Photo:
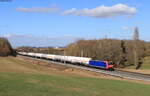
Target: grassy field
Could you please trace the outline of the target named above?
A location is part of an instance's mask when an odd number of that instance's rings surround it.
[[[149,57],[146,57],[143,59],[143,63],[140,69],[150,69],[150,56],[147,56]],[[131,67],[126,67],[130,69],[135,69],[135,66],[129,66]]]
[[[126,70],[129,71],[142,73],[146,74],[150,74],[150,56],[147,56],[149,57],[145,57],[143,60],[143,63],[141,67],[139,67],[141,68],[137,70],[136,71],[135,66],[131,66],[127,67],[124,69],[122,70]]]
[[[143,63],[141,69],[150,69],[150,55],[149,57],[145,57],[143,61]]]
[[[75,74],[70,74],[66,72],[60,72],[56,70],[53,70],[44,66],[38,65],[40,64],[35,64],[35,62],[30,62],[23,60],[25,59],[10,57],[5,58],[0,57],[0,96],[150,96],[150,85],[135,83],[124,81],[116,80],[112,80],[99,78],[95,78],[83,76]]]

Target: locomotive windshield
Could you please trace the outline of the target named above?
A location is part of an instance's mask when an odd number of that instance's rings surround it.
[[[108,64],[110,65],[114,65],[115,64],[111,61],[110,60]]]

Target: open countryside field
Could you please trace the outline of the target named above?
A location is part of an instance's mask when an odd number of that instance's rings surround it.
[[[143,63],[141,67],[141,69],[149,69],[150,71],[150,56],[148,56],[143,59]]]
[[[25,59],[20,57],[0,57],[0,96],[121,96],[150,96],[150,86],[147,84],[136,83],[127,81],[123,81],[115,79],[114,78],[99,74],[87,71],[80,70],[68,68],[66,67],[61,67],[56,65],[39,62]]]
[[[143,63],[140,69],[136,70],[135,71],[135,66],[131,66],[124,69],[122,70],[125,70],[135,72],[147,74],[150,74],[150,56],[148,56],[143,59]]]

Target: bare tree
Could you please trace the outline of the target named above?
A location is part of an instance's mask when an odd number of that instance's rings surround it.
[[[134,60],[134,64],[136,67],[136,69],[139,69],[141,64],[139,62],[140,58],[139,55],[139,51],[138,53],[139,49],[139,45],[138,47],[139,43],[138,45],[139,41],[139,31],[138,27],[135,27],[133,37],[133,50]]]
[[[11,55],[15,55],[14,50],[13,50],[11,45],[7,39],[5,38],[0,38],[0,56],[6,56]]]
[[[139,31],[138,27],[135,27],[133,37],[134,42],[135,41],[139,40]]]

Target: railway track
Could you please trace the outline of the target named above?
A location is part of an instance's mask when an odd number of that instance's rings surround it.
[[[66,63],[64,61],[64,63],[52,61],[51,60],[47,60],[38,58],[30,57],[26,56],[18,55],[19,56],[32,59],[37,60],[44,61],[45,62],[57,64],[66,66],[76,68],[78,68],[90,71],[101,73],[117,77],[130,79],[137,80],[147,81],[150,82],[150,75],[146,74],[139,73],[126,71],[115,69],[115,71],[102,70],[90,67],[84,66],[75,65]]]

